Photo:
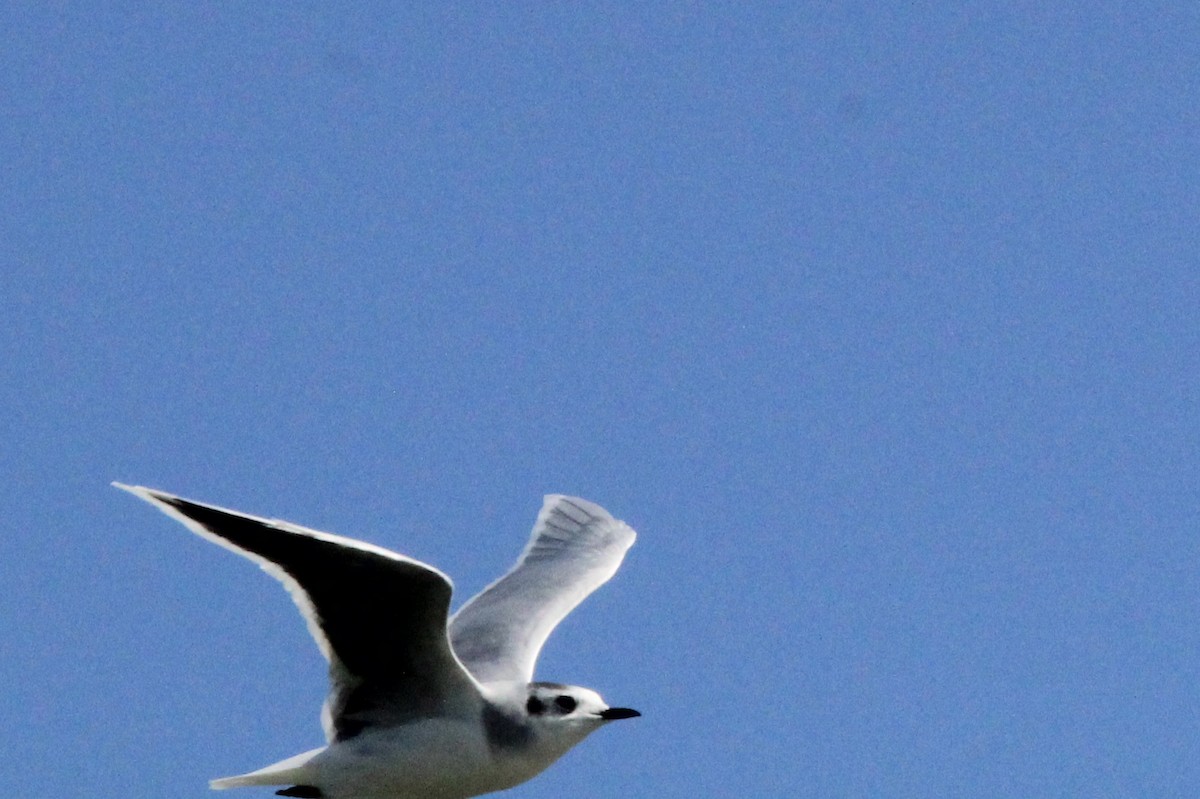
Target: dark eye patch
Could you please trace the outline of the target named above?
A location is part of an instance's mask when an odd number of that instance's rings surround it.
[[[545,711],[546,707],[543,701],[536,697],[530,697],[527,702],[526,707],[528,713],[532,715],[539,715]]]
[[[576,699],[568,695],[561,695],[556,697],[555,703],[559,709],[565,713],[570,713],[577,707],[577,703]]]

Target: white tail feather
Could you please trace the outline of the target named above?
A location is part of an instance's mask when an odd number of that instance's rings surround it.
[[[313,771],[307,767],[308,761],[324,750],[324,746],[286,759],[258,770],[241,775],[215,779],[210,781],[210,788],[216,790],[247,786],[294,784],[305,784],[313,779]]]

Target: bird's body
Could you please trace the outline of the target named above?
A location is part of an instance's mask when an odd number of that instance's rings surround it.
[[[348,795],[368,799],[417,799],[421,797],[445,797],[449,799],[463,799],[512,787],[531,778],[551,764],[554,760],[537,761],[530,753],[515,757],[496,757],[475,733],[475,725],[464,721],[433,719],[421,723],[384,730],[321,752],[317,766],[328,783],[335,784]]]
[[[524,724],[525,708],[515,702],[518,688],[523,696],[527,686],[512,684],[509,696],[482,704],[477,718],[434,718],[368,731],[347,741],[333,743],[248,774],[213,781],[215,788],[288,784],[322,786],[324,799],[463,799],[513,787],[538,775],[596,727],[582,726],[575,735],[539,735]]]
[[[327,799],[350,797],[357,799],[463,799],[516,786],[541,772],[557,758],[538,758],[533,751],[523,752],[514,757],[496,756],[476,733],[476,724],[466,720],[432,719],[366,733],[347,742],[331,744],[250,774],[215,781],[215,788],[284,784],[307,785],[319,788]]]
[[[322,718],[329,744],[244,775],[213,780],[217,789],[256,785],[286,785],[279,795],[317,799],[463,799],[512,787],[537,775],[605,722],[639,715],[633,710],[609,707],[594,690],[561,684],[532,682],[534,664],[545,638],[566,613],[613,574],[636,535],[592,502],[557,495],[547,496],[528,546],[515,567],[448,619],[450,581],[437,570],[396,553],[355,540],[189,501],[160,491],[115,484],[153,504],[200,535],[255,561],[287,587],[330,665],[331,692]]]

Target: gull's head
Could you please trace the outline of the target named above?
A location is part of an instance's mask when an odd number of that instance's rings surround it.
[[[610,707],[598,693],[586,688],[546,682],[520,683],[514,682],[484,684],[485,703],[482,721],[488,745],[509,770],[512,786],[542,771],[593,732],[612,721],[640,716],[637,711],[627,708]]]
[[[597,692],[586,688],[546,682],[535,682],[528,685],[524,710],[531,725],[554,735],[570,736],[577,735],[580,739],[607,722],[641,716],[639,712],[630,708],[610,707]]]

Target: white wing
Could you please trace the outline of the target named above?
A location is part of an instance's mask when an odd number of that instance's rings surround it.
[[[550,494],[545,499],[524,553],[512,569],[461,608],[451,620],[449,631],[454,652],[479,683],[498,681],[532,681],[536,660],[546,639],[557,624],[587,596],[613,576],[636,537],[635,531],[595,504],[582,499]]]
[[[310,632],[330,664],[331,692],[325,710],[327,736],[342,741],[375,726],[392,726],[433,715],[473,716],[481,708],[479,687],[452,653],[447,634],[447,618],[452,588],[448,578],[434,568],[381,547],[277,520],[265,519],[185,499],[153,489],[113,483],[172,516],[198,535],[248,558],[285,585],[306,621]]]

